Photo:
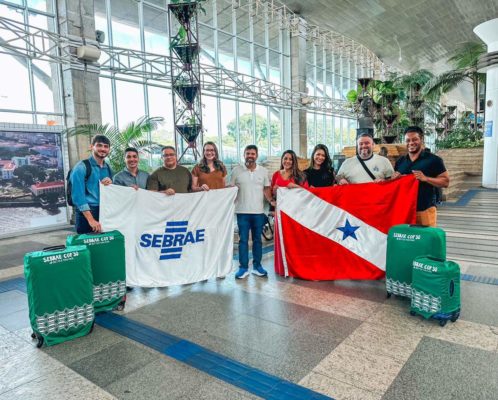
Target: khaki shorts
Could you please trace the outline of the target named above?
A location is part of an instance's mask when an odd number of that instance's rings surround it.
[[[421,225],[427,226],[436,227],[437,221],[437,208],[434,206],[423,211],[417,212],[416,215],[416,224]]]

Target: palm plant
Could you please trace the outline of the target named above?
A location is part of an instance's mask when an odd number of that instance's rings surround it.
[[[67,129],[63,132],[68,136],[83,135],[88,136],[90,140],[93,136],[98,134],[107,136],[111,143],[111,149],[108,158],[109,163],[113,171],[117,172],[125,168],[124,157],[124,150],[128,147],[134,147],[139,150],[150,146],[150,142],[145,136],[153,130],[157,128],[158,124],[164,120],[162,117],[149,117],[143,116],[136,121],[130,123],[122,130],[109,124],[86,124]]]
[[[477,131],[477,112],[478,106],[479,84],[485,82],[485,74],[478,72],[477,67],[480,56],[486,52],[486,46],[482,43],[470,42],[466,42],[459,48],[453,57],[447,60],[454,66],[454,69],[443,73],[429,80],[422,90],[422,94],[428,97],[437,98],[442,94],[449,92],[463,82],[471,82],[473,90],[474,126],[474,131]]]

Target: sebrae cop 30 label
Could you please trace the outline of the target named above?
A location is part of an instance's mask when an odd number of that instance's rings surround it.
[[[422,270],[430,272],[437,272],[438,270],[437,266],[429,265],[425,264],[415,261],[413,261],[413,268],[415,269]]]
[[[102,236],[104,237],[99,237],[87,238],[83,240],[83,243],[86,244],[92,244],[107,243],[116,239],[112,236]]]
[[[412,234],[398,233],[394,233],[393,236],[395,239],[405,241],[414,241],[419,240],[421,239],[421,235],[417,234]]]
[[[59,262],[71,260],[79,255],[79,252],[69,252],[67,253],[59,254],[42,257],[42,261],[45,263],[53,264]]]

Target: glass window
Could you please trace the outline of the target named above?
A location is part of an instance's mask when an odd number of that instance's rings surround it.
[[[283,113],[285,112],[281,109],[278,109],[274,107],[269,107],[270,111],[270,133],[271,139],[271,155],[275,156],[276,155],[280,155],[282,152],[282,126],[281,121],[284,117]]]
[[[32,124],[33,122],[33,118],[31,114],[17,113],[0,112],[0,120],[1,122],[10,123],[19,123]]]
[[[139,84],[116,80],[116,96],[117,102],[118,124],[121,129],[131,122],[133,122],[145,115],[143,86]]]
[[[200,24],[204,24],[209,26],[213,26],[213,5],[211,2],[205,1],[207,2],[198,2],[198,20]]]
[[[253,38],[254,42],[263,46],[266,46],[266,31],[267,25],[265,21],[264,13],[259,13],[252,18],[253,24]]]
[[[239,124],[240,146],[241,150],[250,144],[255,144],[253,134],[254,130],[255,120],[253,123],[253,107],[251,103],[239,102]]]
[[[158,10],[157,8],[153,8],[144,4],[143,7],[144,35],[144,41],[145,51],[156,54],[169,55],[169,43],[168,20],[167,12]]]
[[[27,0],[26,2],[28,7],[39,11],[48,12],[53,12],[51,5],[52,1],[50,0]]]
[[[135,0],[111,0],[111,6],[113,46],[118,47],[136,50],[141,50],[140,39],[138,15],[138,6]]]
[[[220,145],[219,140],[218,129],[217,106],[217,99],[211,96],[203,95],[202,98],[203,107],[202,112],[202,121],[204,130],[204,142],[211,141]]]
[[[334,153],[337,154],[341,153],[342,149],[341,127],[341,118],[337,117],[334,117]]]
[[[95,29],[101,31],[105,33],[104,44],[109,45],[109,32],[107,24],[106,4],[105,0],[94,0],[95,20]]]
[[[221,107],[220,118],[222,133],[222,157],[225,162],[239,163],[239,159],[237,150],[238,136],[238,130],[235,116],[236,114],[235,101],[224,99],[220,100]],[[242,154],[243,149],[241,149]]]
[[[0,73],[0,109],[31,110],[30,89],[28,66],[29,60],[22,57],[15,58],[9,55],[4,54],[0,54],[0,63],[3,71],[9,71],[9,73]]]
[[[316,122],[317,114],[307,112],[307,152],[308,158],[311,154],[312,150],[316,144]]]
[[[101,112],[102,124],[108,124],[115,125],[114,121],[113,106],[112,94],[111,79],[101,78],[99,80],[100,92]]]
[[[202,64],[206,64],[214,66],[215,64],[214,36],[214,30],[211,28],[203,26],[199,26],[199,42],[201,47],[200,56],[200,61]]]
[[[250,50],[250,43],[244,40],[237,38],[237,71],[244,74],[248,75],[252,75],[251,69]]]
[[[327,115],[326,120],[326,126],[325,143],[329,149],[329,150],[331,154],[329,155],[333,156],[334,148],[333,143],[334,139],[333,134],[333,117]]]
[[[165,145],[175,146],[174,125],[174,121],[172,103],[172,97],[171,90],[153,86],[147,86],[148,101],[149,107],[149,117],[161,117],[164,119],[155,131],[151,132],[151,140],[154,145],[150,147],[149,155],[150,165],[153,167],[158,167],[162,165],[160,149]]]
[[[268,147],[269,139],[268,130],[269,126],[268,115],[268,107],[260,105],[256,105],[255,110],[255,123],[256,143],[259,149],[260,161],[262,161],[268,157]]]
[[[260,46],[254,45],[254,76],[260,79],[264,80],[268,80],[267,72],[266,57],[266,49]]]
[[[270,49],[281,52],[280,51],[280,30],[277,23],[272,23],[268,25],[268,27],[269,45]]]
[[[236,18],[236,28],[237,36],[245,39],[250,40],[250,33],[249,16],[246,10],[242,9],[238,8],[240,9],[237,9]]]
[[[280,85],[281,83],[281,77],[280,58],[280,54],[276,52],[270,50],[269,53],[270,70],[269,73],[269,81]]]
[[[226,0],[216,0],[217,19],[218,29],[219,29],[231,34],[233,33],[232,22],[232,6],[231,2],[227,2]]]
[[[234,69],[233,41],[233,36],[220,32],[218,34],[218,57],[221,68],[222,67],[233,71]]]
[[[32,60],[32,70],[33,74],[35,98],[37,111],[52,112],[56,110],[60,110],[59,99],[60,97],[58,91],[58,71],[59,65],[42,61]]]
[[[158,6],[164,8],[166,8],[166,0],[146,0],[147,3],[150,3]]]

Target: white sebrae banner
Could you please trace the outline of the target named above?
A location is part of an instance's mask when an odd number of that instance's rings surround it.
[[[234,224],[234,203],[238,188],[230,188],[187,194],[178,194],[170,196],[160,193],[113,185],[101,186],[100,191],[101,197],[100,220],[105,231],[118,230],[125,236],[127,286],[156,287],[193,283],[211,278],[225,276],[232,271]]]

